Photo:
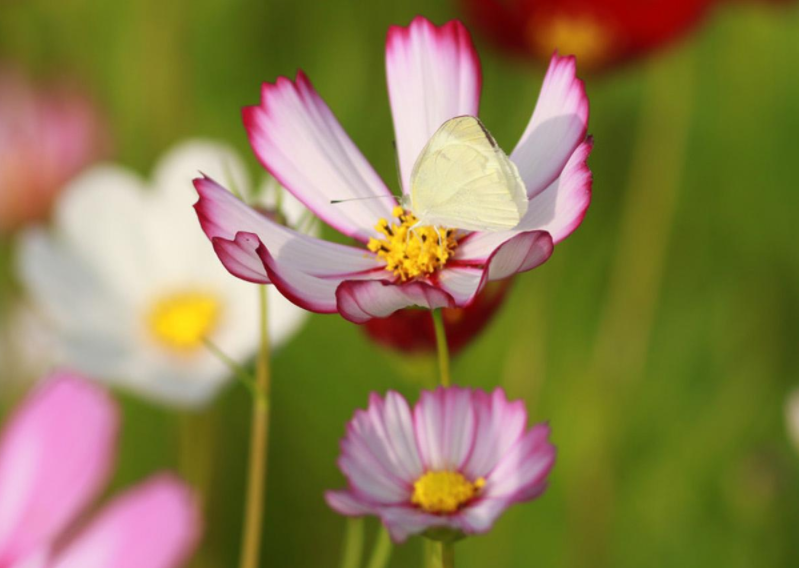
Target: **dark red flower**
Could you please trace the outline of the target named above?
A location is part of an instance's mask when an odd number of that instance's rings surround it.
[[[689,32],[703,18],[715,1],[711,0],[459,0],[474,26],[498,46],[522,56],[547,61],[555,49],[564,55],[576,55],[581,67],[595,70],[608,68],[645,55],[666,45]]]
[[[383,346],[409,353],[428,353],[436,350],[436,341],[430,311],[421,309],[404,309],[384,318],[374,318],[365,323],[362,327],[369,337]],[[502,304],[511,286],[512,279],[491,282],[479,293],[472,304],[463,308],[445,308],[442,312],[450,351],[455,354],[476,338],[492,319]]]

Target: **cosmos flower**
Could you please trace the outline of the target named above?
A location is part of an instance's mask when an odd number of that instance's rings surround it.
[[[476,27],[498,46],[516,54],[546,62],[555,50],[576,56],[581,65],[590,70],[607,69],[627,61],[644,56],[669,44],[690,31],[702,20],[716,0],[650,0],[645,2],[630,0],[459,0],[462,7]]]
[[[441,311],[450,353],[457,354],[480,334],[494,317],[501,306],[511,286],[512,278],[488,283],[468,306],[460,308],[446,308]],[[433,321],[425,311],[410,308],[401,310],[385,318],[375,318],[366,322],[362,328],[371,339],[385,347],[408,353],[433,353],[437,348]]]
[[[232,180],[239,191],[249,192],[244,166],[231,151],[210,142],[186,142],[169,153],[157,167],[151,187],[128,170],[115,166],[99,166],[83,174],[67,188],[55,211],[55,230],[33,229],[22,234],[18,253],[19,271],[33,305],[51,324],[60,342],[58,364],[72,367],[92,377],[123,386],[145,396],[173,404],[200,405],[209,401],[232,373],[204,344],[209,340],[236,361],[244,362],[256,352],[259,334],[258,295],[256,288],[230,278],[209,250],[190,208],[193,197],[191,178],[201,169]],[[270,334],[273,345],[280,346],[296,332],[307,315],[271,289],[269,297]],[[281,200],[283,214],[292,222],[298,222],[305,209],[288,196]]]
[[[37,89],[17,73],[7,70],[0,70],[0,234],[7,233],[29,223],[45,219],[49,213],[52,204],[65,183],[87,165],[108,151],[108,138],[96,108],[89,100],[77,92],[62,86]]]
[[[511,155],[530,197],[527,213],[513,231],[473,232],[444,227],[415,227],[415,216],[403,210],[347,135],[302,71],[293,82],[285,77],[263,85],[261,105],[244,109],[244,121],[252,147],[263,165],[296,197],[324,221],[363,246],[359,247],[321,241],[282,227],[242,203],[209,176],[194,180],[200,199],[195,207],[203,228],[223,264],[232,274],[248,281],[274,284],[285,296],[303,308],[320,313],[338,313],[355,324],[386,316],[404,307],[449,308],[469,306],[488,281],[499,280],[536,267],[548,259],[555,244],[567,237],[581,222],[590,201],[591,175],[586,163],[593,142],[586,138],[588,103],[582,82],[576,78],[574,58],[553,56],[533,116]],[[467,30],[455,20],[439,28],[422,18],[416,18],[408,28],[396,27],[389,29],[386,56],[389,92],[394,121],[402,191],[408,195],[412,168],[423,147],[443,122],[460,115],[477,115],[481,83],[480,65]]]
[[[412,411],[401,395],[390,391],[384,399],[373,393],[368,409],[356,411],[341,445],[339,466],[348,480],[348,489],[326,493],[327,503],[339,513],[349,516],[378,515],[395,541],[402,542],[409,536],[422,533],[436,539],[453,540],[466,534],[485,533],[509,506],[536,498],[545,490],[548,475],[555,461],[555,448],[549,441],[550,428],[542,423],[527,430],[527,414],[522,401],[509,402],[501,388],[492,393],[455,387],[439,388],[434,391],[425,391]]]
[[[110,473],[118,422],[118,411],[103,390],[75,376],[63,373],[54,375],[24,401],[4,427],[0,441],[0,566],[14,568],[168,568],[179,566],[194,548],[199,532],[198,512],[187,487],[170,475],[159,474],[118,496],[86,524],[80,522],[83,514],[103,489]]]

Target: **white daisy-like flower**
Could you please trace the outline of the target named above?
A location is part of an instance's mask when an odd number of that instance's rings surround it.
[[[19,241],[18,268],[33,305],[50,322],[60,342],[60,357],[52,365],[67,365],[101,380],[121,386],[149,398],[182,406],[195,406],[207,403],[232,376],[229,370],[207,347],[208,340],[235,360],[244,362],[256,353],[259,334],[259,301],[256,287],[230,277],[209,248],[192,209],[194,195],[190,181],[201,170],[230,180],[231,188],[246,196],[251,192],[245,167],[230,149],[209,141],[188,141],[171,150],[156,167],[151,185],[126,169],[112,165],[96,166],[68,185],[54,212],[54,229],[35,228],[23,234]],[[307,314],[269,288],[269,329],[273,347],[278,347],[296,332]],[[262,205],[279,203],[284,220],[295,227],[303,220],[305,209],[287,193],[278,197],[279,185],[267,184]]]

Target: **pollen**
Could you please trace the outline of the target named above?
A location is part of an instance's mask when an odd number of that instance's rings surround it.
[[[472,482],[459,473],[450,471],[433,471],[423,474],[414,484],[414,492],[411,500],[413,504],[418,506],[426,512],[437,514],[450,514],[456,512],[463,506],[476,497],[485,484],[485,479],[479,478]]]
[[[380,219],[375,228],[385,238],[371,238],[367,247],[386,263],[386,270],[390,271],[403,282],[417,278],[422,278],[430,275],[443,267],[452,255],[457,245],[454,230],[429,226],[417,227],[418,219],[412,214],[398,206],[391,212],[398,222],[389,223],[387,219]]]
[[[175,351],[186,352],[195,350],[203,344],[203,340],[217,325],[220,313],[220,304],[214,296],[208,294],[193,292],[185,292],[165,296],[154,303],[148,315],[149,328],[154,338],[163,346]]]

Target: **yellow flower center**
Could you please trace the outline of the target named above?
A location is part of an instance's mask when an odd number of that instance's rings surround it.
[[[189,351],[194,350],[201,346],[205,337],[215,328],[219,318],[220,304],[214,296],[205,293],[189,292],[184,292],[163,297],[153,304],[148,316],[149,328],[156,340],[164,346],[176,351]]]
[[[431,226],[417,227],[418,219],[397,205],[391,213],[398,219],[399,223],[390,223],[385,219],[380,219],[375,229],[386,238],[371,238],[367,247],[386,263],[386,269],[405,282],[411,279],[428,276],[444,266],[458,245],[453,229],[436,228]]]
[[[458,472],[444,471],[432,471],[424,474],[414,483],[414,490],[412,498],[412,503],[428,513],[442,513],[447,514],[455,512],[478,495],[485,483],[485,479],[479,478],[473,482],[468,480]]]
[[[542,20],[534,20],[529,27],[529,37],[533,48],[547,58],[551,56],[552,52],[556,49],[563,55],[576,55],[580,64],[590,68],[599,66],[610,56],[613,48],[613,40],[610,30],[604,25],[591,16],[580,16],[558,15],[549,19],[545,25],[541,25]]]

